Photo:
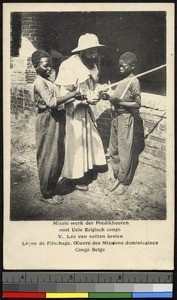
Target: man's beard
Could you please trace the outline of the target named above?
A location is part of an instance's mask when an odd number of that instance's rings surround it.
[[[85,66],[87,66],[89,69],[93,69],[96,62],[96,58],[90,58],[86,57],[84,51],[83,54],[82,52],[80,56],[81,58],[81,59]]]

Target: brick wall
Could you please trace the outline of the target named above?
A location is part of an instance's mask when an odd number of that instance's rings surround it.
[[[32,92],[32,83],[34,80],[36,75],[35,71],[32,66],[31,61],[30,59],[15,57],[11,59],[11,111],[12,113],[17,115],[19,113],[25,113],[25,115],[28,115],[35,112],[34,105],[32,101],[31,90]]]
[[[141,161],[154,166],[155,168],[159,168],[165,171],[166,167],[166,97],[158,95],[150,94],[146,93],[142,94],[142,107],[140,111],[143,121],[145,137],[145,148],[140,157]]]
[[[43,48],[43,35],[43,19],[40,13],[30,13],[26,12],[21,14],[21,42],[19,52],[19,56],[13,57],[11,59],[11,112],[15,114],[21,113],[25,113],[25,115],[29,115],[34,112],[35,112],[34,105],[32,101],[31,92],[32,84],[36,76],[36,73],[32,65],[31,60],[31,55],[35,50]]]
[[[22,14],[22,36],[28,39],[33,45],[36,49],[43,48],[44,41],[43,26],[44,28],[43,22],[43,18],[41,14],[39,13],[35,13],[27,12]]]

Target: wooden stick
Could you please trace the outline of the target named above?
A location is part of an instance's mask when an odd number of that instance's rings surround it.
[[[152,72],[154,72],[163,68],[167,66],[166,65],[165,63],[164,65],[162,65],[158,67],[152,69],[139,74],[135,75],[137,78],[143,76]],[[118,85],[118,83],[125,81],[129,81],[130,79],[130,77],[126,78],[117,82],[113,83],[109,85],[109,89],[111,87],[114,87]]]

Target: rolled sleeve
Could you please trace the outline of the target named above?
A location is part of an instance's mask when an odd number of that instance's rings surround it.
[[[139,105],[141,106],[141,96],[140,83],[138,79],[137,79],[133,81],[132,84],[132,93],[133,101],[134,101]]]
[[[57,99],[50,90],[46,83],[42,81],[40,82],[36,82],[35,87],[34,87],[36,92],[38,93],[36,94],[39,94],[43,101],[44,103],[45,101],[46,106],[50,108],[53,108],[57,106]]]

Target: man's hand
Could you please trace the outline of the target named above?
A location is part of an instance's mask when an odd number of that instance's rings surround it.
[[[98,93],[94,91],[89,91],[87,94],[87,102],[88,104],[92,104],[95,105],[99,100]]]

